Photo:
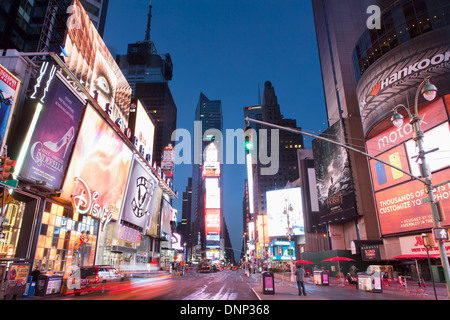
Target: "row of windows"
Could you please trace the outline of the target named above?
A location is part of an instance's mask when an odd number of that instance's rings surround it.
[[[353,54],[353,61],[356,78],[358,82],[363,73],[376,61],[382,56],[399,45],[408,41],[413,38],[433,30],[450,25],[450,2],[445,0],[405,0],[381,15],[381,29],[367,29],[359,39],[355,47]]]

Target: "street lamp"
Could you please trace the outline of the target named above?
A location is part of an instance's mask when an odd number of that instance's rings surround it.
[[[288,205],[288,199],[285,199],[286,203],[286,204],[285,208],[283,212],[287,217],[287,234],[289,243],[289,247],[290,263],[291,276],[290,278],[291,282],[294,282],[293,260],[293,249],[291,243],[291,232],[289,216],[289,211],[293,212],[293,208],[291,204],[289,203]]]
[[[401,104],[395,107],[393,111],[394,113],[391,119],[394,126],[399,127],[403,126],[403,118],[397,111],[398,107],[402,107],[407,111],[413,131],[413,138],[419,150],[418,158],[421,162],[420,167],[422,178],[425,184],[431,206],[434,226],[436,228],[440,228],[440,220],[434,196],[433,186],[430,177],[431,173],[426,161],[425,153],[423,142],[424,135],[421,126],[421,120],[418,114],[418,101],[420,91],[426,100],[431,101],[436,97],[437,89],[434,85],[431,84],[427,76],[421,83],[416,91],[414,104],[415,112],[413,115],[408,108]],[[446,281],[448,294],[450,292],[450,279],[449,264],[443,240],[439,240],[440,255]],[[450,298],[450,293],[447,297]]]

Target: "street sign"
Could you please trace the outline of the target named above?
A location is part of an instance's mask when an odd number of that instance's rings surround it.
[[[448,229],[446,228],[433,228],[434,238],[437,240],[443,240],[448,241],[449,239]]]
[[[10,180],[4,181],[0,181],[0,185],[1,184],[14,188],[17,188],[18,182],[18,180],[12,179]]]

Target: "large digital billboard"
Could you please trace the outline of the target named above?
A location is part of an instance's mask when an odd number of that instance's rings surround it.
[[[11,116],[14,110],[13,109],[16,103],[16,99],[20,86],[20,81],[6,69],[0,64],[0,101],[1,105],[0,114],[0,150],[2,150],[6,140],[10,122]]]
[[[85,107],[85,103],[80,100],[69,88],[62,78],[55,65],[44,62],[46,72],[40,74],[43,80],[37,81],[43,83],[40,94],[32,94],[31,100],[35,102],[36,108],[36,119],[35,126],[29,130],[30,138],[27,151],[24,155],[23,163],[19,174],[21,178],[31,181],[42,181],[47,188],[55,190],[61,189],[62,184],[67,165],[70,158],[79,126]]]
[[[289,226],[292,230],[291,235],[304,235],[305,233],[304,226],[303,207],[300,187],[291,188],[268,191],[266,192],[268,236],[271,237],[282,236],[286,236],[288,227],[287,216],[284,212],[286,209],[289,213]]]
[[[124,142],[90,105],[88,105],[82,122],[71,160],[63,186],[63,190],[61,194],[61,198],[71,201],[74,195],[80,195],[82,191],[77,183],[77,178],[83,179],[91,189],[89,190],[94,190],[98,196],[96,203],[101,206],[108,209],[112,214],[112,219],[117,220],[119,217],[131,164],[132,158],[132,152]]]
[[[79,0],[74,0],[70,17],[71,26],[68,29],[65,45],[65,52],[68,54],[65,57],[65,63],[76,76],[89,92],[91,96],[95,98],[99,104],[110,116],[115,121],[120,118],[126,127],[128,124],[128,119],[132,90],[116,62],[81,4]]]
[[[332,223],[337,220],[340,221],[352,219],[356,217],[355,196],[352,177],[347,150],[341,146],[319,139],[312,140],[312,146],[314,157],[320,216],[320,223]],[[339,120],[329,128],[322,134],[326,137],[332,137],[336,142],[345,143],[343,123]]]
[[[131,131],[132,141],[139,152],[145,157],[148,155],[152,156],[153,152],[154,144],[155,126],[151,118],[143,105],[140,100],[137,100],[131,104],[129,118],[129,127]],[[149,163],[151,164],[153,159],[149,158]]]
[[[162,202],[161,218],[161,238],[162,238],[166,240],[170,240],[171,232],[171,226],[170,222],[172,221],[172,207],[170,203],[168,201],[164,195],[163,198]]]
[[[122,209],[121,219],[137,226],[145,230],[150,219],[154,212],[155,202],[157,198],[158,181],[142,163],[137,157],[134,157],[132,167],[128,181],[128,185],[126,190],[126,194]]]
[[[394,235],[428,229],[433,227],[433,222],[431,206],[423,183],[389,166],[383,165],[378,161],[370,159],[370,166],[380,228],[383,235]],[[418,112],[422,120],[421,124],[424,131],[424,145],[428,165],[432,174],[431,178],[433,185],[445,184],[435,189],[435,201],[440,201],[445,211],[450,210],[450,128],[447,113],[441,97]],[[415,142],[412,138],[413,132],[407,116],[401,128],[392,127],[380,133],[368,141],[366,146],[369,153],[417,177],[422,176],[418,159],[418,149]],[[441,225],[446,225],[450,223],[447,218]]]
[[[221,189],[219,185],[219,179],[217,178],[205,178],[204,182],[205,184],[205,208],[208,209],[220,209],[221,207]]]
[[[220,224],[221,218],[221,210],[219,209],[205,209],[205,230],[206,234],[220,234],[221,230],[221,222]]]

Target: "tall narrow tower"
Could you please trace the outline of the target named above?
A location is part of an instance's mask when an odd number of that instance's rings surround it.
[[[118,55],[116,59],[119,66],[126,78],[133,91],[131,96],[138,99],[145,105],[147,112],[155,122],[156,128],[152,159],[160,166],[161,158],[164,149],[168,144],[172,143],[171,138],[172,132],[176,129],[177,113],[177,109],[170,90],[168,83],[172,79],[173,73],[173,65],[169,54],[158,54],[156,47],[150,36],[152,12],[152,1],[150,1],[145,40],[134,43],[128,45],[128,50],[126,55]]]

